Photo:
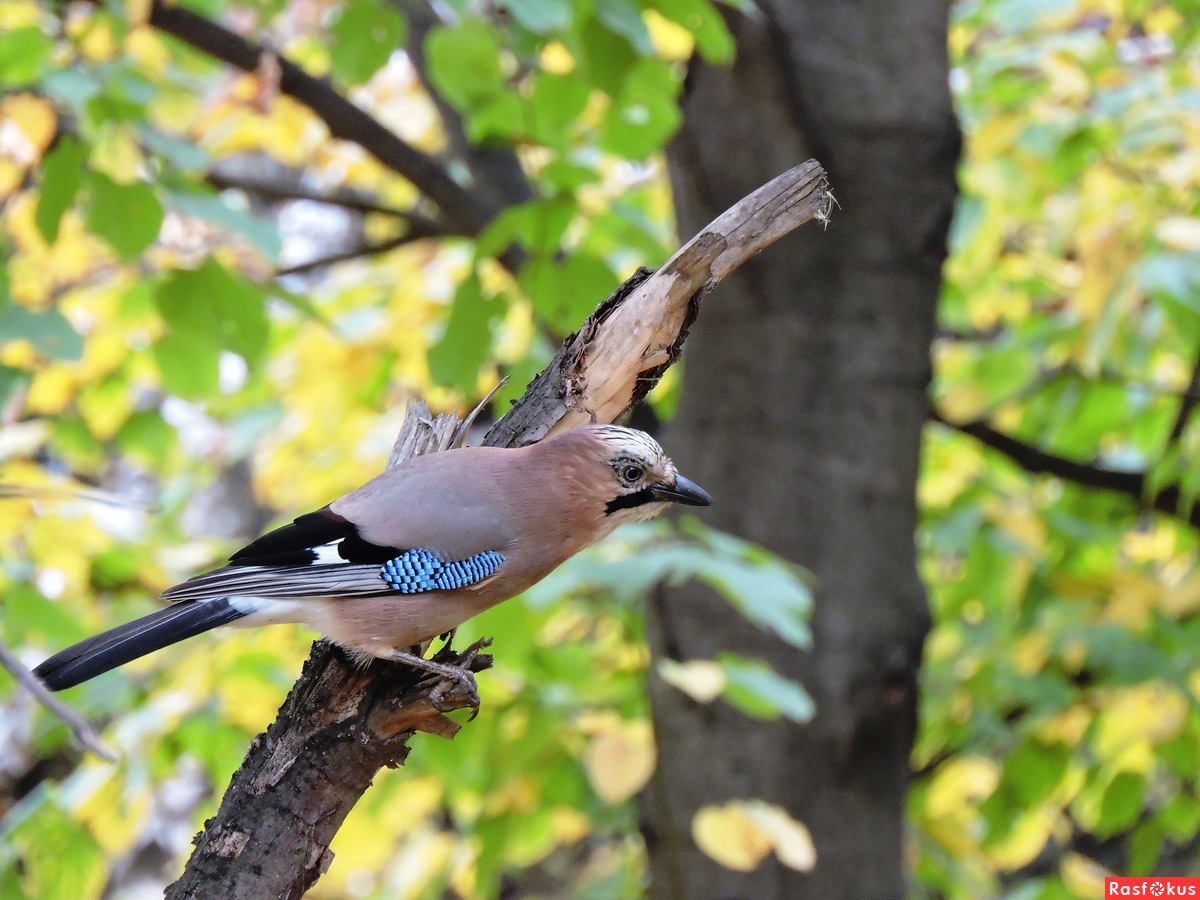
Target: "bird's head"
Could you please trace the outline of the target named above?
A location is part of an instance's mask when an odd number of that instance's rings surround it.
[[[595,425],[587,429],[598,442],[603,469],[601,477],[605,487],[605,516],[614,525],[629,521],[643,521],[658,515],[670,503],[699,506],[710,506],[713,498],[696,484],[678,473],[673,463],[654,439],[642,431],[614,425]]]

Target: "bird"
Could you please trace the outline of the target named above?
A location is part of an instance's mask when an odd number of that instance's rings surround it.
[[[232,555],[224,567],[192,577],[162,593],[170,605],[53,654],[33,671],[52,692],[67,689],[155,651],[222,625],[243,627],[298,622],[314,628],[360,663],[379,658],[403,663],[464,685],[477,708],[474,680],[468,669],[422,658],[422,646],[483,611],[526,590],[578,552],[598,542],[622,523],[652,519],[673,504],[709,506],[712,496],[679,473],[656,440],[643,431],[615,425],[595,424],[573,428],[520,448],[465,447],[409,458],[327,505],[259,537]]]

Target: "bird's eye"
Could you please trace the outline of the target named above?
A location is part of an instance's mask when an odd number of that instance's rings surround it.
[[[628,465],[622,468],[621,475],[623,480],[629,483],[633,483],[642,478],[644,471],[641,466],[632,465]]]

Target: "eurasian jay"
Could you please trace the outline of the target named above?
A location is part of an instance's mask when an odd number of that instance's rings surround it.
[[[706,507],[713,501],[704,490],[678,473],[657,442],[644,432],[613,425],[584,426],[518,449],[479,447],[454,449],[408,459],[324,507],[260,537],[233,555],[228,565],[170,588],[162,596],[173,605],[81,642],[50,657],[34,670],[50,690],[64,690],[151,652],[222,625],[307,624],[360,659],[387,658],[469,683],[467,672],[405,651],[450,631],[473,616],[529,588],[577,552],[599,541],[621,523],[651,519],[672,502]]]

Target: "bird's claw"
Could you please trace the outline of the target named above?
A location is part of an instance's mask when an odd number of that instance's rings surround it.
[[[451,689],[456,686],[461,687],[466,699],[466,706],[472,708],[472,720],[478,715],[480,700],[474,674],[470,668],[480,649],[491,642],[479,641],[452,664],[424,658],[419,654],[397,649],[392,650],[387,657],[394,661],[403,663],[412,668],[439,676],[436,684],[428,695],[431,703],[438,711],[443,713],[462,707],[463,703],[444,707],[443,702]]]
[[[479,714],[480,702],[476,679],[468,667],[470,659],[464,659],[463,664],[445,667],[447,671],[441,673],[441,677],[429,695],[430,702],[438,711],[444,713],[462,706],[445,707],[441,704],[449,691],[455,686],[461,687],[466,697],[466,706],[472,709],[469,721],[474,719]]]

